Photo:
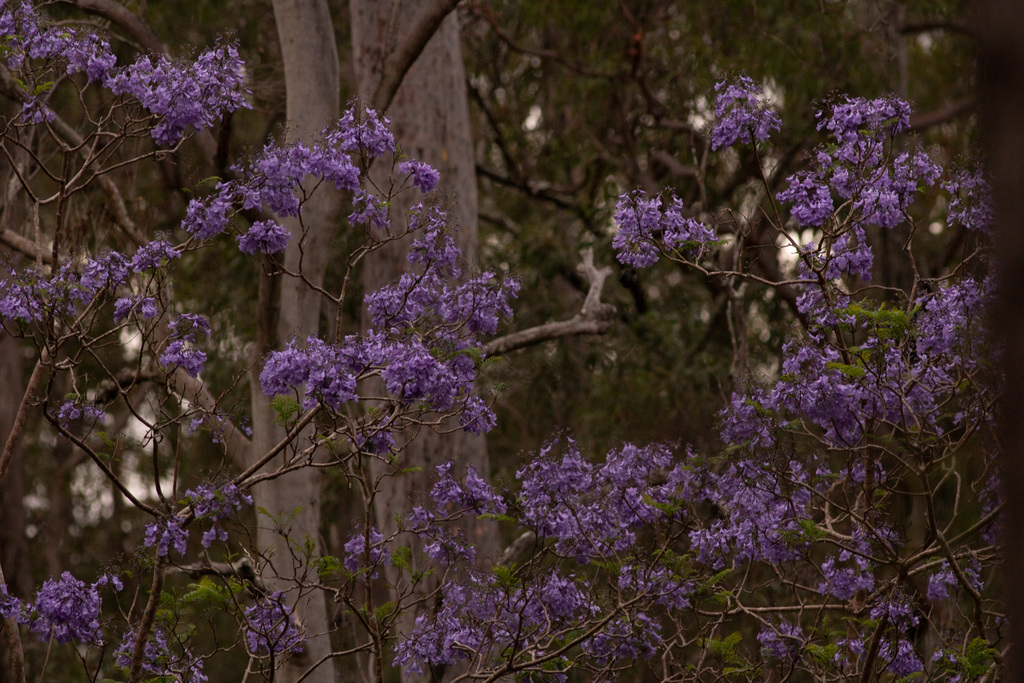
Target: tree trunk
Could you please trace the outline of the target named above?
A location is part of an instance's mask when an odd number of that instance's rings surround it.
[[[339,117],[339,65],[334,33],[326,0],[274,0],[273,5],[286,78],[288,142],[311,138]],[[259,518],[257,537],[258,548],[270,559],[264,579],[272,589],[316,582],[317,576],[306,550],[319,555],[321,546],[319,534],[321,483],[317,469],[307,468],[264,483],[253,490],[256,505],[269,513]],[[320,296],[298,278],[261,274],[258,345],[261,356],[295,338],[302,340],[320,330]],[[293,236],[285,254],[285,266],[290,272],[301,271],[311,283],[322,284],[328,259],[330,242],[337,228],[341,200],[335,192],[319,191],[302,207],[302,226],[297,219],[283,221]],[[312,589],[302,595],[287,595],[307,638],[302,655],[289,658],[275,680],[293,681],[331,652],[330,627],[323,591]],[[268,398],[259,390],[259,362],[253,370],[253,433],[251,462],[271,449],[285,434],[281,427],[274,424]],[[303,680],[309,683],[326,683],[336,681],[333,660],[328,659]],[[300,448],[307,440],[302,436],[295,444]]]
[[[458,227],[458,242],[471,269],[476,256],[478,212],[475,159],[457,15],[449,13],[407,73],[386,112],[403,155],[434,165],[441,175],[439,188],[451,225]],[[429,2],[417,0],[354,0],[350,1],[355,79],[359,96],[368,103],[377,91],[387,58],[404,45],[430,14],[445,5],[444,0]],[[458,430],[442,435],[423,429],[401,453],[400,467],[422,467],[418,473],[382,479],[382,493],[376,497],[376,525],[386,535],[395,529],[395,513],[405,513],[424,498],[436,474],[434,467],[449,460],[474,465],[485,478],[490,473],[485,439]],[[408,244],[394,242],[363,264],[362,283],[367,293],[397,278],[408,267],[405,257]],[[493,530],[476,527],[465,530],[477,547],[477,557],[487,562],[498,553],[498,540]],[[415,192],[400,194],[393,203],[393,220],[404,220],[405,211],[420,197]],[[409,633],[416,615],[408,612],[400,625],[400,633]],[[382,476],[385,465],[375,461],[374,477]],[[373,171],[381,177],[389,170],[381,163]]]
[[[1003,495],[1006,507],[1002,524],[1006,595],[1009,612],[1009,660],[1003,673],[1003,680],[1020,680],[1024,673],[1024,592],[1018,589],[1024,581],[1024,545],[1018,535],[1024,526],[1024,319],[1020,307],[1024,291],[1024,216],[1019,205],[1024,193],[1024,127],[1024,34],[1024,6],[1017,0],[989,0],[980,30],[979,97],[989,170],[992,174],[997,234],[999,293],[993,319],[1001,335],[1005,389],[1001,404],[1001,450]]]

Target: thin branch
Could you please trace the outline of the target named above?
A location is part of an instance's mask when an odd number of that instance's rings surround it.
[[[205,385],[197,379],[189,375],[187,371],[180,367],[167,376],[167,386],[171,391],[211,414],[217,414],[217,400]],[[222,436],[228,457],[234,462],[243,463],[251,448],[251,441],[232,421],[225,419],[221,422],[224,426]]]
[[[525,46],[514,39],[501,25],[495,16],[492,8],[482,3],[477,3],[469,6],[469,10],[473,15],[487,23],[498,38],[512,51],[529,56],[537,57],[555,62],[580,75],[598,78],[613,78],[613,74],[608,74],[588,68],[580,64],[571,61],[557,51]]]
[[[681,162],[672,155],[664,151],[659,150],[651,153],[649,161],[653,165],[659,165],[675,176],[682,177],[697,178],[700,174],[700,169],[695,166],[686,165]]]
[[[158,553],[153,571],[153,577],[150,595],[143,615],[135,632],[135,640],[130,667],[129,679],[132,683],[142,680],[142,669],[145,659],[145,647],[147,643],[149,634],[152,629],[156,614],[161,601],[161,596],[167,565],[167,556]]]
[[[204,576],[235,577],[241,581],[249,584],[258,592],[262,594],[268,593],[269,589],[255,570],[251,561],[247,556],[234,563],[220,562],[209,562],[198,564],[177,566],[169,570],[176,573],[183,573],[193,579],[198,579]]]
[[[614,309],[610,304],[602,303],[600,299],[604,283],[612,271],[610,267],[596,268],[593,261],[593,252],[590,247],[581,251],[584,269],[590,283],[590,287],[580,311],[570,320],[554,322],[518,331],[491,341],[484,346],[483,351],[485,356],[497,355],[524,348],[546,341],[563,337],[587,334],[604,334],[608,330]]]
[[[421,18],[419,22],[408,35],[403,38],[399,47],[389,54],[384,63],[380,81],[370,101],[373,108],[379,112],[384,112],[389,107],[407,72],[415,62],[431,39],[439,29],[442,23],[458,4],[460,0],[438,0]]]
[[[521,181],[501,175],[501,174],[477,163],[476,168],[477,174],[503,185],[521,190],[529,196],[545,200],[550,202],[561,208],[570,210],[580,214],[584,213],[578,203],[559,197],[551,191],[547,184],[533,181]]]

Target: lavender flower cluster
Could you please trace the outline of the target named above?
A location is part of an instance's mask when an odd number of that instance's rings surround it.
[[[59,579],[47,579],[39,590],[34,603],[23,603],[8,593],[6,586],[0,584],[0,616],[6,619],[13,618],[19,623],[27,625],[30,630],[44,640],[52,639],[61,644],[75,642],[99,645],[103,642],[100,618],[101,600],[98,589],[108,585],[119,591],[124,587],[117,575],[104,575],[91,585],[87,584],[65,571]]]
[[[160,145],[175,145],[190,126],[198,130],[210,127],[224,114],[248,107],[243,65],[234,46],[222,44],[200,54],[194,62],[177,63],[164,56],[142,56],[133,64],[117,69],[115,56],[108,41],[92,32],[48,23],[29,2],[12,2],[0,6],[0,39],[4,44],[7,67],[16,73],[36,74],[29,67],[28,61],[63,64],[66,74],[84,73],[90,82],[99,82],[114,94],[130,96],[159,123],[150,128],[153,139]],[[54,120],[55,114],[36,90],[26,90],[21,118],[30,124]]]

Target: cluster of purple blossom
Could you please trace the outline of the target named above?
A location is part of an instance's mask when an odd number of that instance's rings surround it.
[[[201,543],[204,548],[209,548],[214,540],[227,541],[229,536],[219,523],[228,518],[244,506],[250,506],[254,503],[252,497],[238,488],[235,484],[229,482],[220,486],[204,482],[195,488],[186,491],[186,499],[190,502],[195,519],[209,523],[210,527],[203,534]]]
[[[187,490],[185,500],[191,507],[192,516],[197,520],[210,523],[210,528],[204,531],[201,541],[203,548],[209,548],[215,540],[227,541],[228,536],[219,524],[244,506],[252,505],[252,497],[238,488],[234,483],[229,482],[218,486],[208,483],[202,483],[195,488]],[[169,514],[147,524],[144,536],[144,542],[147,547],[156,546],[158,555],[165,558],[172,546],[181,557],[186,553],[189,536],[185,517],[173,514]]]
[[[717,239],[713,232],[694,218],[685,216],[682,203],[677,197],[672,196],[667,207],[663,208],[661,197],[648,197],[641,189],[619,197],[614,218],[619,228],[612,243],[620,262],[638,268],[649,267],[657,261],[659,249],[685,254],[686,258],[699,260],[704,251],[714,245]]]
[[[780,130],[782,121],[763,96],[763,89],[748,76],[744,74],[733,80],[724,80],[716,84],[715,116],[716,120],[711,132],[711,149],[716,150],[731,146],[738,141],[747,144],[752,144],[756,141],[766,141],[772,133]]]
[[[288,652],[295,653],[302,652],[304,638],[293,616],[291,608],[287,606],[282,592],[274,592],[262,598],[257,602],[245,609],[245,632],[246,642],[250,653],[259,656],[274,654],[278,655]]]
[[[519,287],[515,280],[500,281],[488,271],[465,279],[460,266],[461,254],[441,212],[418,204],[412,210],[409,230],[415,234],[407,257],[413,269],[401,275],[397,281],[367,295],[366,302],[374,328],[361,335],[351,335],[334,345],[312,336],[302,345],[293,342],[282,350],[269,353],[259,379],[266,395],[297,394],[307,409],[319,402],[333,410],[358,399],[357,382],[369,376],[378,374],[388,392],[404,404],[434,411],[458,411],[462,428],[479,434],[494,425],[494,415],[482,400],[471,394],[480,359],[480,336],[494,334],[500,319],[511,315],[511,302]],[[373,437],[379,442],[387,436],[377,430]]]
[[[27,625],[30,630],[44,640],[52,639],[61,644],[72,642],[100,644],[102,640],[100,617],[101,600],[98,589],[109,584],[118,592],[124,587],[117,576],[104,574],[93,585],[88,585],[68,572],[64,572],[60,579],[48,579],[39,590],[34,603],[23,603],[9,594],[5,585],[0,585],[0,616],[6,619],[13,618],[19,623]]]
[[[92,32],[46,22],[29,2],[11,2],[0,7],[0,39],[4,42],[7,67],[16,72],[35,76],[36,72],[28,68],[30,60],[63,64],[66,74],[85,73],[89,82],[99,82],[116,95],[131,95],[145,111],[160,122],[149,129],[157,144],[174,145],[182,138],[188,128],[202,129],[211,127],[223,114],[248,107],[243,65],[233,45],[219,45],[200,54],[194,62],[175,63],[165,56],[142,56],[133,64],[117,69],[115,56],[108,41]],[[32,123],[54,120],[55,115],[37,90],[27,88],[22,113],[23,120]]]
[[[82,399],[81,396],[75,395],[68,398],[59,408],[55,416],[60,425],[66,428],[75,420],[81,419],[87,422],[97,421],[101,422],[106,418],[106,413],[102,408]]]
[[[179,644],[178,648],[172,647],[167,634],[160,626],[151,630],[144,646],[141,667],[142,672],[169,683],[205,683],[209,679],[204,673],[204,659],[194,655],[184,646]],[[131,627],[124,635],[118,649],[114,653],[116,666],[125,671],[130,670],[137,639],[137,629]]]

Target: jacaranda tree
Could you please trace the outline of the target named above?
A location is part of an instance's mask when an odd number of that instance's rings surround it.
[[[28,220],[2,234],[10,253],[0,291],[0,322],[32,355],[33,369],[0,462],[1,481],[21,440],[69,441],[146,521],[135,533],[143,551],[97,575],[53,575],[31,595],[14,595],[0,579],[0,611],[13,679],[23,681],[74,661],[80,679],[203,681],[221,661],[241,662],[233,677],[273,679],[285,661],[309,673],[339,661],[369,680],[383,681],[396,668],[451,679],[608,679],[621,672],[664,680],[869,680],[880,677],[963,681],[998,675],[1007,648],[997,545],[999,510],[993,428],[999,350],[986,333],[983,311],[991,294],[989,240],[991,214],[985,178],[966,161],[943,165],[900,135],[909,126],[909,105],[897,99],[834,98],[819,114],[820,147],[778,192],[767,179],[776,156],[769,139],[783,125],[756,83],[743,76],[722,82],[714,95],[713,149],[746,144],[759,158],[770,225],[792,259],[785,281],[769,281],[744,269],[742,233],[718,234],[672,195],[625,189],[616,206],[613,245],[621,262],[640,269],[673,260],[732,287],[795,287],[801,323],[781,350],[778,367],[754,368],[721,417],[722,448],[703,453],[679,444],[631,445],[600,454],[583,453],[571,436],[560,435],[520,467],[506,489],[493,487],[487,473],[453,461],[433,467],[433,484],[382,530],[374,502],[389,479],[408,476],[401,453],[418,433],[449,428],[485,433],[497,420],[475,380],[508,344],[491,339],[511,313],[517,281],[466,267],[435,190],[438,172],[403,154],[382,116],[356,104],[312,142],[269,143],[227,177],[207,179],[179,222],[161,234],[131,219],[111,172],[157,164],[187,138],[247,103],[244,66],[226,41],[185,62],[149,55],[121,65],[102,35],[50,22],[27,2],[0,11],[2,56],[21,108],[0,121],[1,145]],[[230,249],[260,260],[263,269],[310,285],[335,323],[330,335],[310,334],[252,360],[253,400],[272,407],[284,437],[243,461],[246,413],[208,380],[213,364],[246,341],[218,337],[208,318],[176,299],[176,277],[186,259]],[[312,470],[344,483],[362,517],[337,557],[322,553],[314,539],[289,537],[287,519],[250,507],[259,487]],[[334,286],[317,285],[279,255],[297,235],[281,225],[286,218],[301,227],[310,197],[339,192],[349,206],[344,228],[356,238]],[[362,299],[371,329],[347,335],[344,323],[359,263],[384,244],[411,238],[406,272]],[[871,285],[874,237],[901,225],[910,235],[901,249],[915,277],[908,290]],[[102,235],[72,234],[66,215],[79,196],[101,193],[133,247],[113,249]],[[918,272],[915,255],[932,231],[965,228],[962,256],[949,273]],[[498,523],[511,541],[501,555],[481,556],[462,530],[474,518]],[[293,608],[307,595],[333,604],[332,633],[311,633]],[[217,443],[223,466],[211,471],[185,468],[190,443]],[[913,199],[922,192],[946,197],[942,215],[917,215]],[[330,639],[329,653],[314,660],[302,647],[309,638]],[[280,531],[274,558],[253,525]],[[602,272],[590,267],[594,292],[583,313],[597,310]],[[404,193],[419,199],[403,217],[392,214]],[[369,180],[370,166],[389,169],[386,182]]]

